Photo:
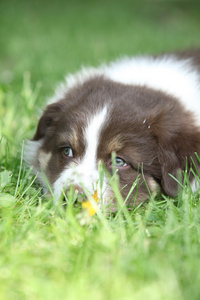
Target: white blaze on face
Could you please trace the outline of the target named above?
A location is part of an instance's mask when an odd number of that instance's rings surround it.
[[[102,128],[105,123],[107,116],[107,107],[105,106],[102,110],[98,112],[89,119],[87,126],[84,133],[84,140],[86,144],[86,148],[84,157],[76,164],[74,163],[69,166],[61,173],[59,177],[54,184],[53,187],[56,200],[58,200],[62,194],[62,190],[64,190],[72,184],[79,186],[84,187],[91,193],[93,193],[95,189],[99,190],[98,178],[99,176],[97,162],[97,151],[99,142],[99,138]],[[103,185],[106,186],[106,181]]]

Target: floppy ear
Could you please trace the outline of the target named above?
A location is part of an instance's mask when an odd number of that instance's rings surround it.
[[[181,171],[185,169],[186,163],[186,157],[181,161],[173,148],[168,148],[164,147],[161,145],[159,145],[158,150],[158,159],[160,164],[161,170],[161,186],[163,191],[168,195],[172,197],[173,197],[177,196],[178,192],[178,183],[173,177],[177,178],[182,184],[182,173]]]
[[[178,195],[178,184],[176,180],[172,178],[169,174],[181,181],[181,177],[182,172],[186,167],[186,160],[188,163],[188,167],[192,166],[191,156],[197,165],[198,163],[195,156],[195,152],[200,151],[200,132],[198,128],[195,124],[191,114],[179,111],[175,113],[172,109],[166,109],[161,112],[149,120],[152,133],[156,137],[158,144],[158,151],[157,153],[161,171],[161,185],[164,192],[168,195],[173,197]]]
[[[47,106],[47,107],[39,121],[35,134],[32,140],[36,141],[41,139],[50,132],[50,131],[60,116],[61,111],[62,113],[63,108],[63,104],[59,102],[57,102]]]

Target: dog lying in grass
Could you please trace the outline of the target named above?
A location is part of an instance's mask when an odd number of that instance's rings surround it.
[[[158,56],[142,56],[130,58],[124,58],[98,68],[83,68],[80,72],[66,77],[66,82],[59,87],[40,119],[33,139],[26,144],[25,155],[27,162],[32,165],[42,185],[48,189],[47,180],[53,191],[55,202],[66,195],[71,185],[79,196],[86,193],[95,194],[105,206],[110,205],[114,211],[115,197],[107,175],[99,181],[98,163],[101,162],[109,174],[113,173],[113,164],[119,177],[119,187],[124,200],[129,193],[129,205],[136,205],[149,198],[149,193],[157,194],[161,193],[174,197],[178,194],[177,175],[181,182],[181,174],[188,165],[188,171],[194,164],[199,171],[199,163],[195,153],[200,153],[200,50],[185,52],[165,54]],[[194,172],[190,172],[189,179],[191,186],[195,191],[196,183]],[[134,190],[130,193],[129,192],[133,184],[137,179],[137,184]],[[115,153],[113,160],[111,154]]]

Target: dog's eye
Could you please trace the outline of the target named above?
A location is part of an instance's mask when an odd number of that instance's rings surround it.
[[[63,148],[62,152],[64,156],[69,157],[73,157],[73,152],[71,148],[70,147],[66,147],[64,148]]]
[[[122,158],[118,157],[116,157],[115,162],[116,167],[123,167],[127,166],[127,164]]]

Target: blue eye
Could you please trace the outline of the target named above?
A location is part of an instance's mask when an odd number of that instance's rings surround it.
[[[64,156],[69,157],[73,157],[73,152],[71,148],[70,147],[66,147],[64,148],[63,148],[62,152]]]
[[[124,167],[128,165],[122,158],[116,157],[115,161],[116,167]]]

